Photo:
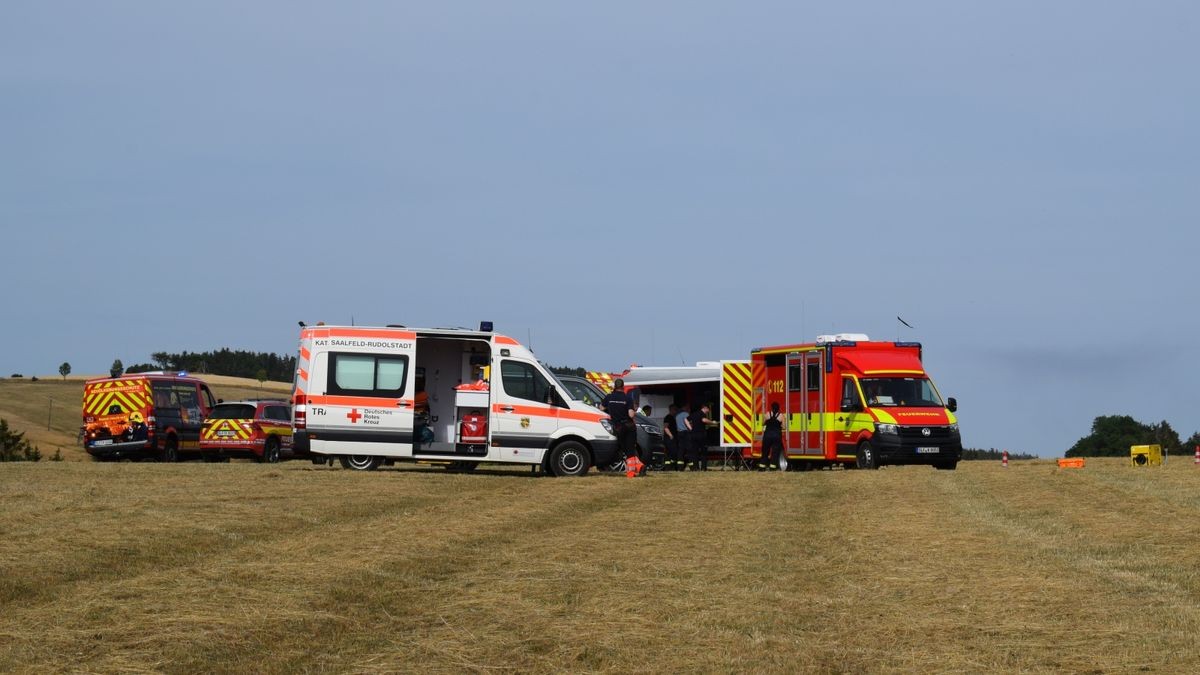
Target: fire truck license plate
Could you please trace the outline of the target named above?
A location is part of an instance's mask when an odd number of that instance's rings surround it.
[[[916,453],[921,454],[938,454],[940,451],[939,447],[916,447]]]
[[[109,445],[114,442],[110,439],[102,439],[94,441],[93,446],[100,446]]]
[[[232,436],[236,435],[232,430],[220,430],[217,432],[217,436],[223,437]]]

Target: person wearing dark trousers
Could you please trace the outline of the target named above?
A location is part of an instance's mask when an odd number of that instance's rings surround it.
[[[764,422],[762,441],[762,455],[758,467],[760,471],[777,469],[779,453],[783,451],[782,433],[783,425],[783,419],[778,402],[772,402],[771,410]]]
[[[618,448],[625,458],[627,469],[637,467],[636,471],[640,475],[645,475],[645,468],[637,457],[636,448],[636,434],[635,409],[633,403],[623,389],[624,385],[623,380],[618,378],[614,380],[612,392],[605,396],[601,402],[601,407],[610,417],[618,443]]]
[[[671,404],[668,413],[663,419],[663,437],[667,455],[665,470],[670,471],[682,470],[683,466],[681,450],[678,437],[679,435],[676,417],[678,413],[677,405]]]
[[[706,468],[707,442],[707,427],[714,422],[710,418],[710,408],[708,404],[704,404],[690,414],[688,421],[690,440],[688,467],[693,470],[702,470]]]

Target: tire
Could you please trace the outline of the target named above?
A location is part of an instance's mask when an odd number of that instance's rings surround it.
[[[341,464],[344,469],[350,469],[360,471],[375,471],[380,465],[381,461],[379,457],[359,455],[347,455],[339,458]]]
[[[446,467],[448,471],[467,473],[473,472],[477,468],[479,463],[474,461],[466,461],[460,460],[450,462]]]
[[[586,448],[580,443],[573,441],[564,441],[552,449],[549,463],[549,467],[553,475],[560,477],[572,477],[585,475],[590,467],[590,457]]]
[[[167,463],[174,463],[179,461],[178,442],[176,438],[172,437],[168,437],[164,443],[163,449],[161,451],[159,457],[160,462]]]
[[[856,462],[855,466],[860,469],[874,470],[878,468],[877,458],[869,440],[864,440],[858,445],[856,453]]]
[[[258,458],[259,463],[270,463],[272,464],[280,462],[280,443],[279,438],[275,436],[271,436],[265,442],[262,454]]]
[[[956,470],[958,460],[950,460],[948,461],[939,462],[934,464],[935,469],[940,470],[946,470],[951,471]]]
[[[206,463],[220,463],[223,459],[219,452],[207,452],[203,454],[203,461]]]
[[[779,470],[784,472],[788,471],[790,467],[790,463],[785,450],[780,450],[776,461],[776,465]]]

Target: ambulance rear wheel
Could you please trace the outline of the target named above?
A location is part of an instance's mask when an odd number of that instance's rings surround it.
[[[340,462],[343,468],[361,471],[373,471],[377,469],[381,462],[380,457],[357,455],[340,456]]]
[[[871,445],[870,441],[864,440],[858,445],[856,466],[860,469],[867,469],[872,470],[878,468],[877,458]]]
[[[585,475],[590,467],[590,459],[587,449],[578,442],[570,441],[565,441],[554,448],[551,455],[549,465],[552,474],[559,477],[572,477]]]
[[[268,438],[264,446],[262,454],[259,458],[260,463],[278,463],[280,460],[280,442],[277,436]]]

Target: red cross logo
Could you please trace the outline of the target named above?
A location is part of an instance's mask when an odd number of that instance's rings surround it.
[[[349,418],[352,423],[355,423],[363,416],[359,413],[358,413],[356,408],[351,410],[351,412],[346,414],[346,417]]]

